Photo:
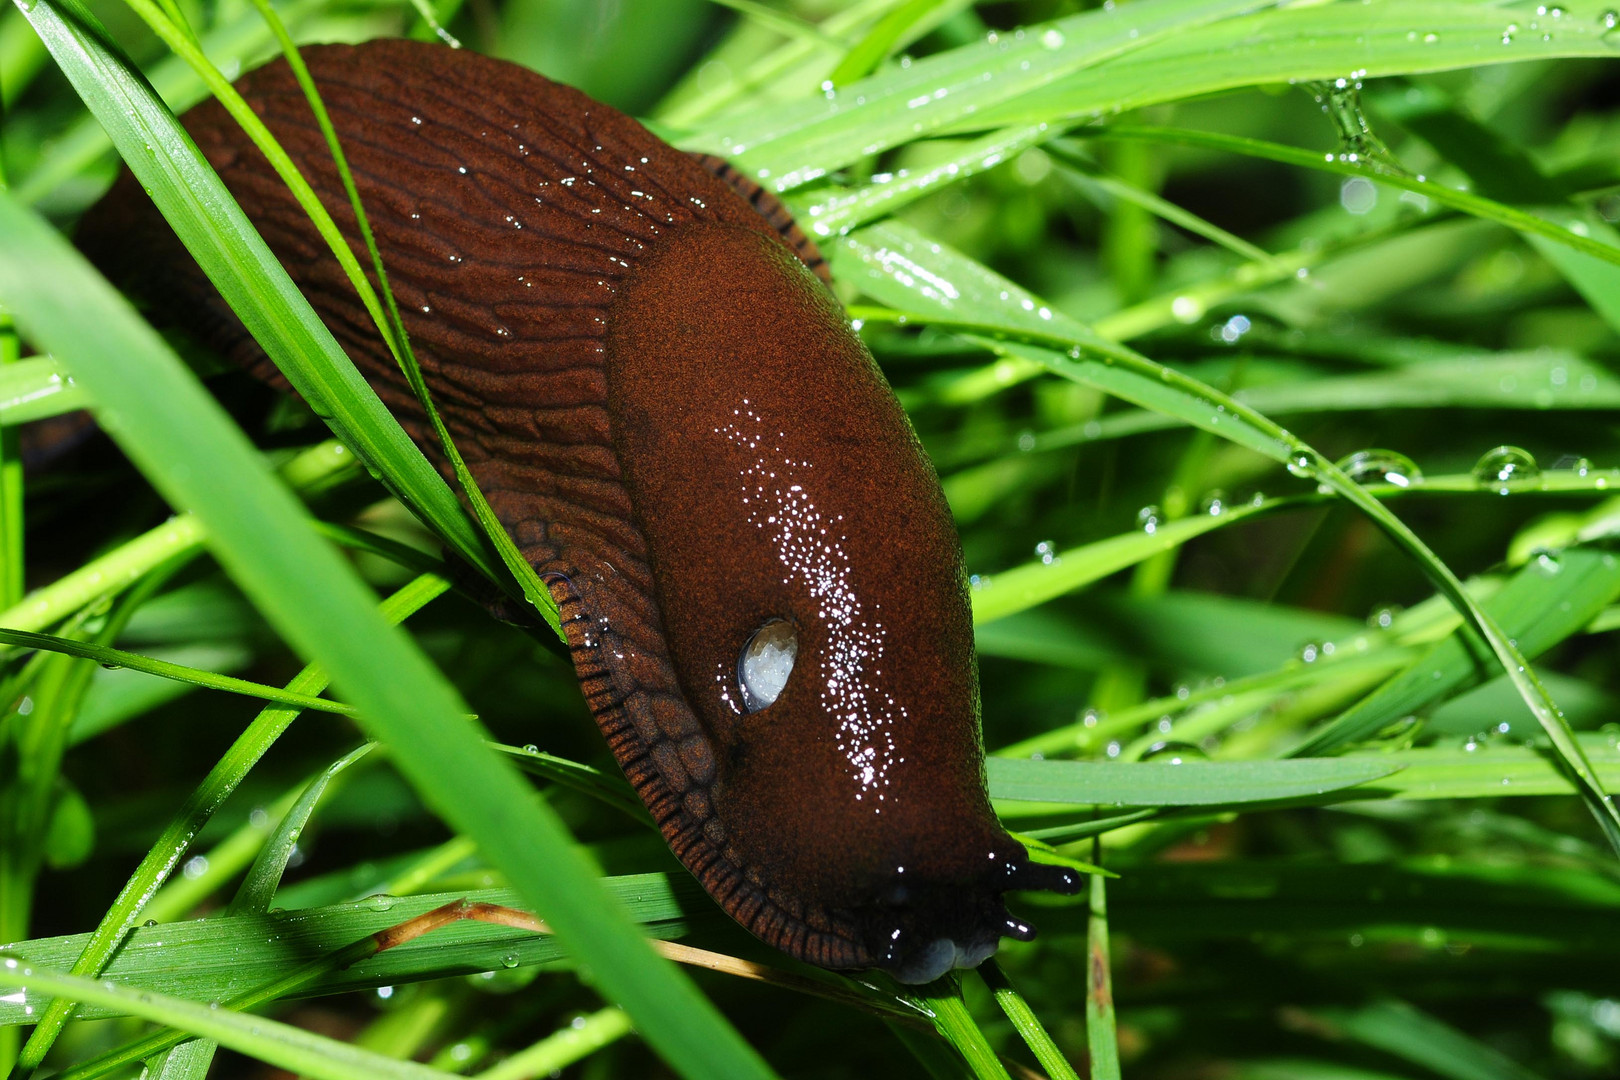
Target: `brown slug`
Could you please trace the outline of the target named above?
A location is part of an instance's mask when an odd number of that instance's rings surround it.
[[[381,41],[303,50],[338,131],[434,401],[498,517],[557,598],[581,687],[615,756],[679,858],[733,918],[770,945],[826,969],[883,968],[904,982],[922,982],[991,956],[1003,934],[1027,940],[1034,932],[1002,905],[1006,889],[1078,890],[1074,871],[1034,863],[993,817],[986,792],[973,635],[961,550],[939,483],[902,409],[823,280],[819,256],[775,200],[719,162],[675,151],[628,117],[520,67],[437,45]],[[429,457],[446,468],[422,414],[346,279],[280,181],[216,102],[188,111],[183,123],[330,328]],[[79,242],[102,266],[239,360],[271,375],[268,363],[127,174],[82,223]],[[280,60],[245,76],[237,86],[294,159],[358,249],[358,232],[319,129],[286,64]]]

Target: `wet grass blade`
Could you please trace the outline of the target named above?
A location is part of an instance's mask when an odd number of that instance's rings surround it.
[[[992,757],[986,762],[992,798],[999,799],[1127,807],[1217,805],[1236,805],[1248,802],[1268,802],[1345,790],[1390,776],[1401,767],[1397,760],[1360,758],[1338,758],[1229,762],[1185,761],[1181,763],[1046,761]]]
[[[776,192],[802,186],[856,160],[947,127],[992,106],[1031,93],[1061,77],[1205,22],[1223,19],[1254,5],[1254,0],[1140,0],[1130,5],[1090,12],[932,56],[855,82],[832,96],[766,112],[753,121],[727,120],[688,137],[688,145],[726,155],[736,167],[755,176]]]

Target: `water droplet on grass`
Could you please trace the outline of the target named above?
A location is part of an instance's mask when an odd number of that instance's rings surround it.
[[[1338,461],[1336,465],[1358,484],[1386,483],[1405,488],[1422,479],[1421,469],[1409,458],[1395,451],[1383,449],[1368,449],[1355,452]]]
[[[1539,467],[1533,455],[1519,447],[1504,444],[1487,452],[1473,465],[1472,474],[1476,481],[1485,486],[1494,486],[1502,494],[1507,494],[1511,483],[1531,479],[1539,475]]]

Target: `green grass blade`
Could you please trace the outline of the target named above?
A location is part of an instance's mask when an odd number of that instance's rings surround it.
[[[1103,875],[1091,875],[1088,879],[1087,949],[1085,974],[1086,996],[1086,1024],[1091,1080],[1120,1080],[1120,1067],[1111,966],[1111,954],[1106,885]],[[1101,864],[1101,845],[1093,839],[1092,862]]]
[[[66,377],[52,359],[45,357],[35,357],[0,365],[0,424],[10,426],[61,414],[85,407],[87,401],[72,380]]]
[[[1350,1038],[1396,1056],[1451,1080],[1541,1080],[1540,1075],[1493,1048],[1472,1038],[1403,1001],[1386,999],[1351,1012],[1332,1011],[1322,1015],[1324,1020]]]
[[[1529,30],[1538,5],[1530,2],[1496,3],[1471,0],[1371,0],[1365,3],[1292,4],[1201,26],[1188,26],[1127,55],[1056,81],[1039,93],[989,106],[955,125],[964,130],[1116,114],[1150,105],[1250,86],[1356,79],[1581,56],[1614,57],[1620,48],[1594,8],[1572,8],[1569,17]],[[1520,27],[1507,43],[1503,39],[1509,24]]]
[[[935,1028],[962,1056],[972,1076],[979,1080],[1010,1080],[1008,1073],[967,1008],[955,975],[949,975],[907,996],[932,1022]]]
[[[1382,759],[1354,758],[1297,759],[1290,761],[1185,761],[1181,763],[1046,761],[993,757],[986,761],[990,793],[997,799],[1125,807],[1223,805],[1275,801],[1340,791],[1385,778],[1400,768],[1398,763]]]
[[[23,650],[33,649],[93,660],[105,667],[130,669],[207,688],[237,693],[300,708],[347,715],[354,715],[353,708],[342,703],[168,662],[119,649],[57,636],[32,633],[0,627],[0,643],[15,646]]]
[[[622,1010],[610,1007],[579,1019],[526,1049],[519,1051],[499,1064],[475,1075],[478,1080],[527,1080],[532,1077],[552,1075],[625,1036],[632,1031],[629,1018]]]
[[[1420,177],[1404,175],[1352,154],[1323,154],[1255,139],[1182,129],[1119,125],[1084,131],[1085,135],[1102,139],[1141,140],[1222,150],[1342,175],[1356,176],[1428,198],[1437,204],[1483,220],[1495,222],[1526,235],[1553,241],[1575,252],[1609,264],[1620,265],[1620,248],[1567,226],[1514,207]]]
[[[1167,551],[1174,551],[1191,539],[1231,524],[1282,508],[1283,500],[1271,500],[1238,507],[1219,515],[1203,514],[1155,524],[1151,529],[1140,529],[1055,553],[1050,562],[1038,560],[992,574],[977,574],[971,591],[975,624],[986,624],[1041,604]]]
[[[997,1002],[1031,1050],[1050,1080],[1079,1080],[1078,1074],[1065,1058],[1024,998],[1019,994],[993,957],[983,963],[977,970],[990,988]]]
[[[58,356],[96,401],[103,425],[173,505],[198,513],[216,557],[270,622],[299,651],[321,664],[358,711],[366,731],[388,745],[403,772],[437,814],[478,841],[489,861],[502,868],[592,971],[603,992],[625,1007],[649,1042],[686,1076],[763,1076],[767,1068],[685,976],[656,956],[602,890],[557,816],[516,773],[485,750],[457,695],[405,636],[379,618],[364,587],[330,547],[315,537],[301,508],[285,489],[272,483],[246,441],[161,341],[59,236],[9,198],[0,198],[0,301],[15,312],[23,333]]]

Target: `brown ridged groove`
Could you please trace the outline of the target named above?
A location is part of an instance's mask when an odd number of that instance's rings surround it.
[[[556,596],[582,691],[613,753],[675,853],[722,906],[763,941],[825,968],[884,966],[904,979],[937,973],[942,939],[979,955],[1002,934],[1030,934],[1000,906],[1004,889],[1077,887],[1070,872],[1035,866],[993,818],[985,792],[972,633],[959,545],[937,480],[894,396],[825,285],[826,264],[779,202],[721,160],[676,152],[626,116],[517,66],[432,44],[386,41],[302,51],[345,148],[397,300],[437,407],[499,519]],[[328,326],[431,460],[451,476],[420,411],[341,271],[279,180],[215,102],[187,112],[184,124]],[[276,373],[126,173],[80,225],[80,244],[111,276],[146,294],[154,308],[271,380]],[[288,68],[279,60],[244,77],[237,87],[292,157],[358,251],[358,232],[321,135]],[[799,645],[791,676],[773,704],[747,713],[737,683],[738,656],[757,629],[775,619],[791,624]]]

